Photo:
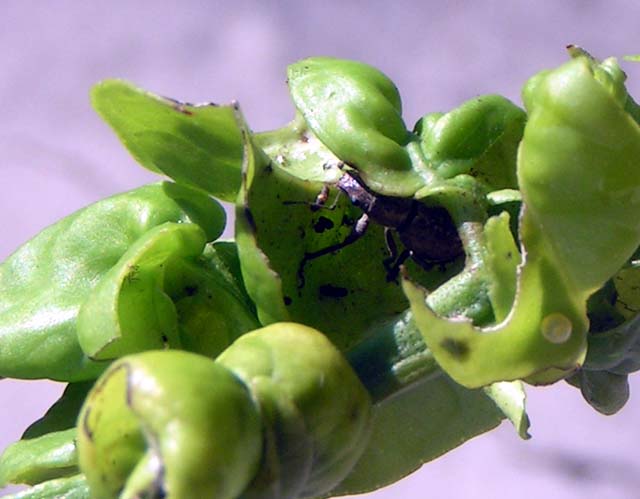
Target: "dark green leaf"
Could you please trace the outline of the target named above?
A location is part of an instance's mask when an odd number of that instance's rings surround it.
[[[342,351],[357,344],[369,328],[379,321],[389,319],[406,310],[407,302],[398,283],[387,282],[387,272],[383,263],[389,255],[382,227],[372,224],[358,241],[335,252],[308,261],[301,266],[306,253],[323,249],[342,241],[353,231],[353,226],[362,212],[343,196],[333,205],[335,190],[331,190],[327,207],[315,210],[312,205],[323,188],[324,183],[304,180],[292,164],[297,157],[288,158],[286,167],[271,161],[248,142],[245,158],[243,186],[236,213],[236,234],[242,270],[248,292],[256,304],[262,324],[279,321],[294,320],[322,330]],[[442,272],[436,268],[425,278],[432,283],[442,277]]]
[[[629,398],[629,391],[628,376],[625,374],[617,374],[607,371],[592,371],[585,369],[581,369],[573,376],[567,380],[570,384],[579,388],[585,400],[595,409],[599,412],[606,415],[612,415],[619,411],[625,405]]]
[[[42,418],[36,421],[27,428],[23,434],[22,439],[30,439],[42,436],[46,434],[70,429],[75,427],[76,422],[79,412],[88,392],[93,385],[93,381],[86,382],[74,383],[67,385],[61,397],[51,407]]]
[[[368,448],[350,475],[331,494],[336,495],[356,494],[374,490],[399,480],[417,469],[423,464],[440,456],[476,436],[494,428],[502,421],[503,415],[482,390],[467,390],[443,375],[415,385],[377,406],[374,411],[374,425]]]

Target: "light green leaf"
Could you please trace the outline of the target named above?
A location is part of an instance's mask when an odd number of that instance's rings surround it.
[[[84,475],[79,474],[69,477],[56,479],[44,482],[21,492],[5,497],[5,499],[91,499],[90,492]]]
[[[165,174],[179,183],[202,189],[222,200],[233,201],[239,189],[242,152],[241,136],[236,116],[238,105],[219,106],[212,104],[194,105],[182,103],[147,92],[127,82],[116,80],[106,80],[93,87],[91,97],[94,108],[115,131],[123,143],[139,163],[150,170]]]
[[[221,205],[205,194],[187,187],[166,182],[147,186],[100,201],[65,218],[43,231],[20,248],[0,266],[0,376],[23,378],[48,378],[67,381],[93,379],[105,368],[104,364],[91,361],[80,348],[76,333],[76,323],[78,310],[98,281],[116,264],[132,243],[149,230],[166,222],[188,222],[197,224],[205,231],[207,242],[218,237],[224,228],[225,215]]]
[[[36,484],[50,479],[68,476],[78,473],[77,454],[75,440],[76,428],[47,434],[33,439],[21,440],[9,446],[0,457],[0,487],[10,484]]]
[[[217,271],[222,269],[222,265],[214,266],[215,250],[208,250],[209,262],[203,255],[206,234],[195,224],[169,222],[152,229],[133,243],[119,261],[102,278],[81,307],[78,318],[78,337],[82,348],[92,359],[112,359],[131,353],[168,347],[185,349],[215,357],[239,335],[258,327],[258,323],[244,295],[230,284],[228,275],[219,275]]]
[[[259,410],[247,387],[226,368],[203,356],[181,351],[171,350],[146,352],[128,356],[113,363],[100,379],[88,397],[78,419],[78,453],[81,470],[86,475],[94,496],[100,498],[120,497],[130,499],[138,497],[157,497],[162,489],[168,498],[197,499],[208,497],[236,499],[257,471],[263,443]]]
[[[391,195],[410,196],[416,192],[422,184],[422,179],[413,169],[412,161],[405,147],[411,138],[401,117],[402,109],[399,93],[392,81],[377,69],[359,62],[326,57],[315,57],[299,61],[288,67],[288,81],[292,98],[298,110],[304,117],[309,127],[322,142],[341,160],[358,170],[369,187],[383,194]]]
[[[526,395],[523,383],[519,381],[511,382],[498,382],[483,388],[485,392],[493,401],[496,405],[511,422],[521,438],[525,440],[531,438],[528,432],[530,422],[526,412],[525,404],[526,400]]]
[[[522,137],[526,116],[524,111],[500,95],[484,95],[469,100],[446,114],[434,113],[423,118],[416,126],[416,132],[420,135],[422,147],[426,157],[442,177],[451,178],[460,174],[469,174],[495,189],[517,188],[516,159],[518,145]]]

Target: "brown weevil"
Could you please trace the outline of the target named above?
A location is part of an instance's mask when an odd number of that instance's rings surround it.
[[[389,255],[382,263],[387,271],[387,280],[392,281],[396,279],[401,265],[410,257],[427,271],[435,264],[446,263],[454,260],[463,253],[463,247],[452,219],[445,208],[438,206],[429,206],[415,199],[389,196],[378,194],[372,191],[354,171],[346,170],[334,185],[339,189],[338,196],[345,193],[353,205],[361,209],[363,213],[354,224],[351,233],[342,241],[319,250],[305,253],[298,270],[299,287],[304,286],[304,268],[309,261],[335,252],[354,243],[365,234],[370,222],[383,226]],[[329,186],[325,185],[312,208],[318,209],[324,206],[328,198]],[[393,233],[396,233],[404,248],[399,254]]]

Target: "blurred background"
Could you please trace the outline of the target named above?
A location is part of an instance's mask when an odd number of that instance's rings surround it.
[[[521,1],[409,1],[403,2],[328,0],[323,2],[287,1],[114,1],[106,2],[4,0],[0,2],[0,260],[8,256],[16,247],[58,219],[98,199],[154,180],[154,176],[138,167],[88,105],[88,89],[103,78],[124,77],[156,93],[192,102],[238,100],[254,130],[274,129],[294,117],[285,82],[285,67],[295,60],[314,55],[328,55],[361,60],[382,69],[400,87],[408,127],[426,112],[447,110],[481,93],[500,93],[519,103],[520,86],[537,71],[563,63],[567,58],[564,48],[568,43],[580,44],[599,57],[640,53],[640,2],[615,0]],[[533,440],[522,442],[507,424],[462,446],[395,485],[364,497],[372,499],[543,497],[597,499],[640,497],[640,458],[636,449],[640,441],[640,380],[632,380],[632,399],[616,417],[600,416],[584,403],[578,391],[565,385],[528,391]],[[0,450],[10,443],[60,395],[62,384],[1,380],[0,385]],[[625,64],[631,93],[640,96],[640,65]]]

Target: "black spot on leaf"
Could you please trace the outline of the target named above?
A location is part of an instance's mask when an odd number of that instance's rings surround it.
[[[469,347],[466,342],[449,338],[442,341],[441,346],[449,353],[454,357],[460,360],[465,360],[469,355]]]
[[[342,287],[336,286],[329,284],[326,284],[319,286],[318,291],[321,298],[325,297],[332,298],[345,298],[348,294],[348,289]]]
[[[334,224],[332,220],[326,217],[322,216],[320,216],[316,223],[315,223],[313,227],[316,233],[323,233],[324,231],[332,229],[334,226]]]

